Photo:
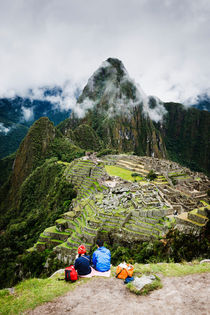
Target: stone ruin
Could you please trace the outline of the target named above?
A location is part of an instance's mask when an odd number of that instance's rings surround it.
[[[208,220],[207,213],[210,209],[206,192],[209,188],[209,180],[204,174],[191,172],[190,170],[170,161],[154,158],[123,155],[106,156],[100,160],[95,156],[88,156],[75,160],[65,168],[65,178],[72,183],[77,192],[77,197],[73,202],[68,212],[64,213],[60,219],[56,220],[55,225],[46,229],[41,234],[38,241],[31,250],[43,250],[51,246],[56,253],[58,258],[65,263],[70,263],[74,260],[78,247],[82,242],[89,251],[93,246],[98,237],[106,239],[129,244],[136,242],[153,240],[161,238],[165,235],[169,228],[171,219],[175,220],[178,229],[187,233],[189,232],[200,233]],[[138,182],[130,182],[118,177],[106,173],[105,164],[119,167],[140,174],[143,179]],[[156,179],[151,182],[145,178],[151,169],[158,175]],[[176,210],[177,215],[173,216]]]

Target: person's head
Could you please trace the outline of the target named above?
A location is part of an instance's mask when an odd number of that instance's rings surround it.
[[[98,247],[102,247],[104,243],[102,240],[97,240],[96,243],[98,246]]]
[[[86,247],[84,245],[80,245],[78,248],[78,254],[81,255],[86,253]]]

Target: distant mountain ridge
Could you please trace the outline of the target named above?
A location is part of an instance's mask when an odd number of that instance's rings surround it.
[[[194,108],[198,108],[196,109],[208,111],[210,112],[210,96],[209,98],[208,94],[204,93],[205,94],[198,95],[197,98],[196,103],[191,106]]]
[[[71,110],[62,110],[62,111],[51,102],[46,100],[35,99],[25,98],[18,96],[14,98],[4,98],[0,99],[0,158],[4,157],[16,151],[22,139],[24,138],[28,131],[28,128],[37,120],[41,117],[46,116],[56,125],[67,118],[70,114]],[[45,89],[44,94],[43,92],[44,97],[55,96],[62,93],[62,89],[53,87],[55,88],[49,89]]]

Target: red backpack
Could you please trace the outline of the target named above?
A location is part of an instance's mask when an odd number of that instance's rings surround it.
[[[75,269],[73,265],[69,265],[71,266],[65,268],[65,280],[67,281],[71,281],[73,282],[77,280],[78,279],[78,275],[76,270]]]

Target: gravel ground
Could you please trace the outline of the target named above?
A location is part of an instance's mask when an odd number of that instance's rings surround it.
[[[81,315],[104,314],[115,314],[125,315],[146,314],[151,315],[155,314],[192,315],[205,315],[210,314],[210,299],[208,299],[210,295],[210,273],[205,273],[201,274],[197,274],[180,277],[161,277],[163,288],[152,292],[147,296],[137,296],[129,292],[124,285],[122,280],[113,278],[94,278],[88,282],[79,286],[73,291],[69,292],[63,296],[56,299],[51,302],[46,303],[27,313],[31,315],[41,314],[43,315],[48,314],[52,315],[63,314]]]

